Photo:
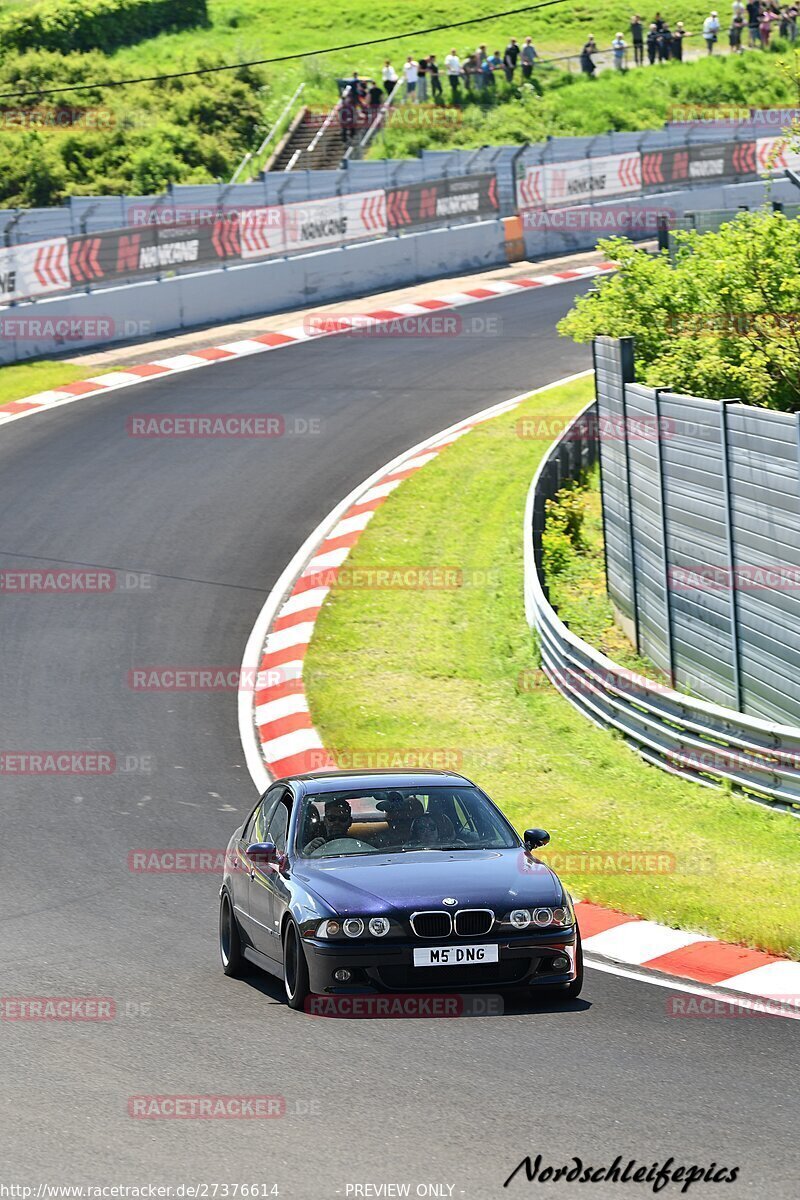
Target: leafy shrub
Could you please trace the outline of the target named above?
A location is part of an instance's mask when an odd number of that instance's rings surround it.
[[[0,18],[0,55],[7,56],[9,51],[50,50],[66,53],[96,49],[110,50],[170,31],[209,24],[206,0],[44,0],[22,10],[15,9]]]
[[[798,351],[800,312],[800,221],[769,211],[743,213],[713,233],[678,233],[674,264],[665,251],[656,257],[634,247],[626,238],[600,241],[600,249],[621,268],[581,299],[557,327],[561,333],[583,343],[600,334],[635,337],[637,379],[641,382],[711,399],[733,398],[782,411],[800,411],[800,357]]]
[[[556,496],[546,502],[546,521],[542,539],[543,565],[545,577],[550,578],[565,574],[585,548],[583,536],[583,526],[587,508],[585,485],[577,481],[573,481],[560,490]]]
[[[263,119],[263,76],[251,68],[236,71],[132,86],[116,91],[98,90],[74,93],[67,100],[72,123],[57,129],[25,126],[25,113],[14,112],[15,125],[7,123],[0,144],[0,200],[7,206],[44,206],[60,204],[71,195],[163,192],[170,183],[206,183],[218,177],[229,178],[235,164],[258,137]],[[17,87],[50,87],[103,78],[108,72],[107,60],[97,51],[85,54],[29,53],[0,64],[0,91],[10,91]],[[32,115],[52,112],[49,96],[31,110]],[[202,55],[198,66],[214,66],[221,60],[214,56]]]

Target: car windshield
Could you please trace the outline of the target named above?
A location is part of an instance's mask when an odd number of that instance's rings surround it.
[[[354,790],[348,789],[306,795],[300,809],[295,843],[298,854],[313,859],[358,855],[430,851],[514,848],[518,843],[512,830],[478,789],[470,786],[454,787],[436,786]]]

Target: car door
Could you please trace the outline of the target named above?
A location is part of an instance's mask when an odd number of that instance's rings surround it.
[[[250,919],[253,929],[254,944],[265,954],[280,961],[282,954],[280,935],[281,918],[287,902],[288,888],[278,863],[263,865],[251,864],[249,901],[250,905]],[[285,856],[293,799],[291,791],[282,785],[275,803],[270,808],[264,836],[258,840],[274,842],[278,855]]]
[[[267,940],[251,917],[251,895],[253,888],[253,878],[254,866],[247,854],[247,849],[251,844],[268,840],[267,832],[270,819],[285,789],[281,786],[273,785],[266,793],[254,811],[244,829],[238,846],[241,869],[239,873],[240,882],[234,896],[235,909],[237,917],[249,940],[256,949],[267,952],[263,943]]]

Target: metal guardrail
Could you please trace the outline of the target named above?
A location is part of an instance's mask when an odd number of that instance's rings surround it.
[[[305,82],[301,82],[282,110],[280,114],[255,152],[248,152],[242,159],[231,178],[230,184],[236,183],[243,169],[252,162],[257,163],[275,137],[284,120],[290,115],[296,102],[306,87]],[[256,171],[260,168],[256,167]]]
[[[773,723],[696,699],[619,666],[572,633],[550,605],[542,569],[542,538],[547,500],[553,498],[564,484],[596,459],[597,437],[594,431],[595,403],[590,403],[551,447],[541,462],[529,490],[524,517],[525,607],[527,621],[539,636],[542,667],[558,691],[595,725],[617,731],[647,762],[701,785],[728,787],[752,800],[779,806],[800,817],[800,728]]]

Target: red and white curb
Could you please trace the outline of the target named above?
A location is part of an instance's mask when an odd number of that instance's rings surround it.
[[[243,656],[241,680],[256,682],[239,690],[239,733],[251,776],[261,792],[273,778],[337,767],[312,722],[303,685],[303,664],[320,610],[352,548],[376,512],[399,485],[474,427],[516,407],[529,397],[590,373],[584,372],[491,407],[418,444],[372,475],[336,506],[300,548],[275,585],[259,615]],[[800,1017],[800,963],[630,916],[587,902],[576,904],[584,948],[594,967],[638,978],[746,1008],[764,1008],[779,1015]],[[659,972],[659,976],[636,974],[606,964],[617,964]]]
[[[325,312],[307,318],[301,325],[204,348],[111,372],[28,396],[0,407],[0,425],[89,396],[118,390],[167,376],[233,359],[266,352],[287,346],[349,332],[355,328],[362,330],[411,317],[422,317],[436,311],[446,310],[529,290],[614,272],[616,264],[604,262],[510,281],[488,281],[480,286],[408,303],[348,315]]]

